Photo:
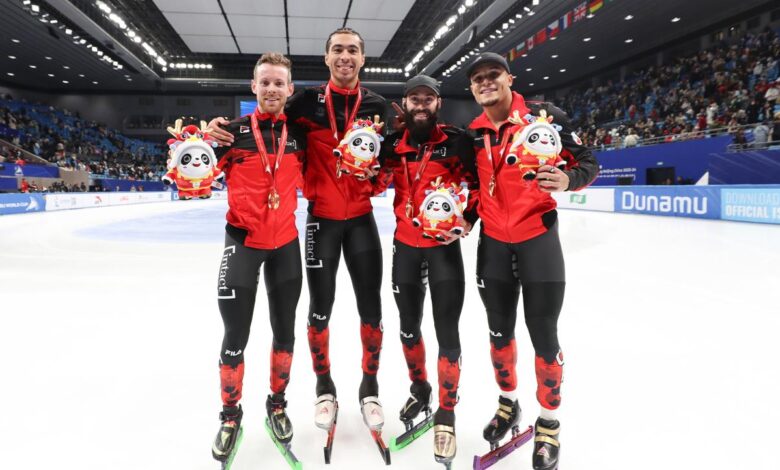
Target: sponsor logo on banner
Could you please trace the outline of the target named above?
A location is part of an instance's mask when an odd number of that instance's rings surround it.
[[[718,189],[692,186],[684,186],[682,187],[637,187],[630,189],[615,188],[615,211],[620,212],[625,212],[646,214],[715,219],[720,217],[720,197]]]
[[[613,212],[615,208],[614,188],[606,188],[590,187],[574,192],[567,192],[553,193],[552,196],[556,201],[559,208],[564,209],[595,210],[600,211]]]
[[[36,195],[26,194],[0,194],[0,215],[43,211],[45,206],[43,196],[35,194]]]
[[[768,188],[722,188],[721,193],[721,217],[725,220],[780,224],[780,189]]]

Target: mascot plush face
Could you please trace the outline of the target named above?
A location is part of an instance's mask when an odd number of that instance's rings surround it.
[[[356,160],[364,161],[368,161],[378,155],[379,149],[379,142],[375,132],[359,130],[353,132],[349,139],[349,152],[353,155]]]
[[[526,135],[525,142],[525,147],[534,154],[549,155],[557,155],[560,151],[560,142],[558,134],[550,124],[544,123],[532,124]]]
[[[431,194],[425,203],[424,213],[426,218],[430,220],[446,220],[453,216],[455,209],[455,203],[452,197],[447,193],[438,191]]]
[[[195,179],[204,178],[209,174],[215,163],[215,156],[213,151],[210,146],[206,145],[201,141],[192,143],[186,142],[178,147],[175,152],[173,158],[177,163],[177,167],[180,174],[187,178]]]

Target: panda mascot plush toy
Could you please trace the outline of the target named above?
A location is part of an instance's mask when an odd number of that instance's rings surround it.
[[[524,118],[512,117],[509,121],[523,126],[513,136],[512,144],[505,159],[506,164],[510,166],[518,165],[523,179],[530,182],[535,179],[538,168],[544,165],[554,166],[562,170],[566,165],[565,161],[560,155],[562,148],[561,138],[558,130],[560,126],[552,124],[553,116],[547,116],[546,110],[541,110],[538,117],[529,115]]]
[[[460,236],[464,230],[463,212],[465,208],[468,195],[468,188],[451,183],[448,185],[441,182],[441,176],[435,181],[431,183],[432,189],[426,190],[426,196],[421,205],[418,216],[412,219],[413,226],[422,228],[424,238],[433,239],[439,242],[447,241],[447,231]]]
[[[179,199],[186,200],[195,198],[206,199],[210,198],[212,185],[220,185],[214,181],[224,176],[216,168],[216,157],[213,149],[217,146],[217,142],[211,139],[207,132],[206,122],[202,120],[200,129],[194,125],[189,125],[182,128],[182,120],[176,120],[176,128],[168,127],[168,130],[175,138],[168,140],[170,158],[167,165],[168,171],[162,178],[163,183],[168,185],[176,183]]]
[[[351,128],[333,151],[338,160],[337,165],[337,177],[343,174],[366,175],[367,168],[376,172],[379,168],[378,157],[380,150],[380,144],[383,140],[381,133],[384,123],[379,122],[379,116],[375,116],[374,121],[361,119],[354,122]]]

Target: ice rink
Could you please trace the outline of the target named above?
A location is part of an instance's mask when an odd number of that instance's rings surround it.
[[[215,295],[224,231],[225,201],[190,201],[7,216],[0,217],[0,349],[3,359],[0,431],[3,469],[200,470],[220,468],[209,454],[221,407],[217,364],[223,330]],[[776,469],[780,382],[778,371],[780,327],[780,226],[561,210],[560,231],[566,258],[568,286],[559,328],[566,362],[561,419],[561,470]],[[342,262],[331,326],[331,359],[341,407],[331,466],[325,466],[322,455],[325,433],[313,425],[314,377],[306,341],[307,292],[305,283],[296,315],[297,346],[287,398],[295,432],[292,448],[307,469],[378,469],[384,466],[360,415],[357,396],[360,373],[359,323],[347,270]],[[467,276],[466,301],[460,324],[463,359],[457,420],[458,452],[453,469],[471,469],[473,456],[489,450],[480,433],[496,408],[497,392],[490,363],[487,322],[474,279],[477,232],[463,242]],[[246,358],[244,440],[233,469],[288,469],[263,428],[269,373],[270,330],[262,281]],[[378,382],[386,416],[385,441],[404,431],[396,413],[407,397],[409,383],[398,336],[399,321],[390,286],[393,220],[387,199],[378,200],[375,211],[382,238],[384,259],[383,306],[385,336]],[[523,425],[532,424],[538,413],[531,345],[521,320],[518,324],[520,402],[524,410]],[[431,432],[391,458],[396,469],[434,469]],[[435,381],[436,343],[428,304],[424,324],[430,378]],[[531,445],[524,446],[493,469],[531,469]]]

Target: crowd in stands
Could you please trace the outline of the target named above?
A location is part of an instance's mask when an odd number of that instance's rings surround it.
[[[158,180],[165,173],[166,153],[163,145],[126,137],[118,132],[96,122],[83,119],[76,113],[46,105],[29,103],[23,100],[15,100],[8,96],[0,98],[0,137],[17,146],[60,167],[89,171],[93,177],[100,177],[135,180]],[[6,150],[3,154],[8,161],[8,152],[15,159],[19,157],[24,158],[22,152]]]
[[[780,140],[780,130],[776,124],[780,119],[780,39],[775,31],[767,29],[758,34],[749,33],[721,40],[716,46],[688,57],[677,58],[667,65],[650,67],[634,73],[621,82],[570,92],[558,103],[573,119],[583,141],[590,147],[629,147],[639,145],[646,141],[663,142],[700,138],[713,129],[723,129],[734,136],[735,143],[748,142],[743,127],[750,124],[762,123],[768,129],[767,140]]]

